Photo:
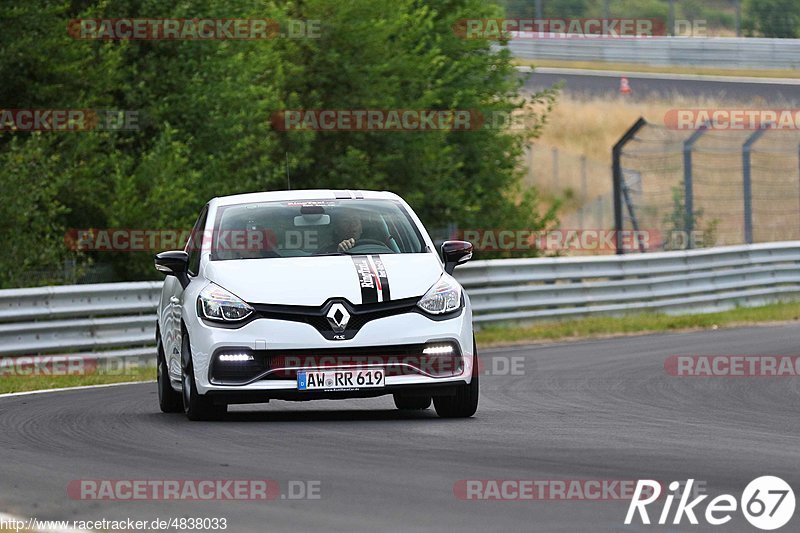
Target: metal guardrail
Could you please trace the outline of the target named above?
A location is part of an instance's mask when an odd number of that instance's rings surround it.
[[[509,321],[523,321],[602,314],[623,314],[633,312],[658,311],[672,314],[715,311],[738,306],[751,306],[800,297],[800,241],[794,241],[641,255],[491,260],[470,262],[455,271],[470,296],[477,325]],[[0,291],[0,355],[67,353],[93,354],[93,356],[153,356],[155,312],[160,292],[161,282],[142,282],[17,289]]]
[[[523,35],[509,42],[509,49],[514,56],[527,59],[537,59],[591,61],[656,65],[689,65],[727,68],[780,69],[800,68],[800,39],[681,37],[599,39],[595,38],[567,38],[556,36],[549,38],[527,38]]]
[[[83,353],[99,352],[103,355],[148,355],[154,342],[155,312],[162,287],[162,282],[136,282],[62,286],[4,290],[0,291],[0,354],[12,355],[78,352]]]

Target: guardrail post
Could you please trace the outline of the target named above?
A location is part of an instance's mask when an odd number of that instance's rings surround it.
[[[747,139],[743,145],[743,150],[742,154],[743,160],[743,179],[744,213],[744,230],[745,242],[751,245],[753,241],[752,212],[751,157],[752,147],[763,135],[771,125],[767,124],[762,126]]]
[[[693,148],[696,143],[708,129],[709,124],[703,124],[684,142],[683,149],[684,185],[684,205],[685,209],[684,218],[684,229],[687,239],[687,248],[691,249],[693,245],[692,233],[694,229],[693,186],[693,177],[692,154]]]
[[[612,169],[614,213],[614,221],[616,237],[616,254],[620,255],[624,253],[622,240],[620,237],[623,230],[622,183],[624,178],[622,170],[621,161],[622,151],[627,143],[633,138],[640,129],[647,125],[647,121],[641,116],[637,121],[619,140],[612,149]]]

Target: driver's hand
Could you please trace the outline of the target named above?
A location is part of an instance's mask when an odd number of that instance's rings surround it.
[[[355,246],[356,239],[352,238],[351,239],[347,239],[340,242],[337,248],[338,252],[343,252]]]

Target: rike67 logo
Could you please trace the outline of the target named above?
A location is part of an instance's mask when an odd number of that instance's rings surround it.
[[[671,515],[673,525],[679,525],[685,517],[690,524],[698,525],[698,516],[703,517],[707,524],[717,526],[726,524],[731,521],[739,507],[748,522],[753,526],[761,530],[776,530],[789,522],[794,514],[795,506],[795,496],[791,487],[783,479],[772,476],[764,476],[751,481],[745,489],[739,502],[732,494],[722,494],[708,501],[704,512],[701,512],[701,504],[709,495],[699,495],[690,501],[694,479],[688,479],[685,485],[685,490],[680,490],[683,484],[675,480],[668,485],[669,492],[666,496],[656,523],[662,525],[668,524]],[[660,482],[650,480],[639,480],[625,519],[625,525],[632,524],[637,513],[642,524],[651,524],[651,520],[647,507],[660,499],[662,490]],[[672,506],[677,494],[679,500],[672,515]]]

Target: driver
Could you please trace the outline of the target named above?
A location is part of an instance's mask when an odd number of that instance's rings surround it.
[[[344,252],[352,248],[360,238],[363,230],[362,223],[360,216],[354,212],[345,212],[334,218],[332,227],[334,243],[331,247],[335,244],[337,252]]]

